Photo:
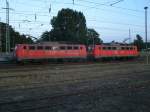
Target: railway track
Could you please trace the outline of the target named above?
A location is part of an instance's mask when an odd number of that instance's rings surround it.
[[[32,71],[34,71],[43,70],[41,71],[50,70],[52,71],[55,70],[59,69],[57,70],[69,69],[67,70],[72,69],[77,69],[83,67],[81,68],[94,67],[92,68],[98,67],[102,68],[109,67],[115,67],[122,66],[124,67],[132,65],[140,64],[145,65],[141,63],[136,62],[138,63],[104,63],[106,64],[102,63],[92,63],[88,64],[90,63],[86,64],[74,64],[70,65],[72,64],[66,64],[56,65],[52,64],[54,65],[50,64],[52,65],[47,65],[43,66],[45,65],[42,65],[38,66],[40,65],[31,66],[17,67],[9,69],[10,68],[4,69],[0,69],[0,72],[3,73],[7,73],[12,72],[10,73],[15,72],[23,72],[27,70]],[[0,77],[2,76],[1,74]]]
[[[99,91],[99,89],[105,85],[105,84],[100,85],[99,83],[100,86],[94,86],[94,84],[93,84],[89,86],[91,87],[89,88],[81,88],[77,90],[73,91],[69,91],[68,93],[62,92],[61,94],[61,92],[57,94],[54,94],[50,96],[49,95],[42,97],[38,98],[34,98],[18,101],[11,101],[3,103],[0,103],[1,106],[4,106],[9,107],[9,106],[14,108],[14,111],[11,107],[11,112],[20,112],[33,111],[41,109],[51,108],[55,106],[62,105],[66,105],[62,102],[57,102],[56,104],[52,102],[51,101],[51,100],[55,100],[59,99],[63,97],[75,96],[83,94],[89,94],[94,92]],[[148,84],[149,86],[150,82],[148,79],[146,80],[139,82],[141,83],[137,82],[133,83],[131,82],[129,83],[125,86],[123,86],[117,83],[112,83],[108,85],[107,83],[108,89],[112,87],[113,86],[111,85],[115,85],[113,87],[118,88],[119,88],[123,89],[128,87],[132,85],[132,86],[136,85],[136,87],[141,86],[141,84]],[[149,72],[150,71],[142,71],[134,73],[137,75],[141,75],[141,73],[147,74],[148,76]],[[120,80],[124,80],[124,78],[128,77],[132,77],[134,76],[129,76],[129,73],[127,73],[123,75],[127,77],[125,77]],[[21,107],[18,109],[15,108],[16,104],[17,105]],[[81,81],[80,83],[85,83],[85,81]],[[98,77],[93,78],[97,80],[98,80]],[[38,104],[36,105],[32,106],[34,105],[31,104]],[[89,78],[92,80],[94,79]],[[10,111],[9,108],[8,111]],[[132,81],[132,78],[131,79]],[[95,80],[94,81],[95,83]]]
[[[58,64],[54,63],[41,64],[37,63],[39,64],[29,64],[25,65],[13,64],[0,64],[0,71],[3,72],[1,71],[6,71],[6,67],[9,72],[9,70],[16,71],[21,71],[28,70],[32,71],[30,70],[46,69],[48,68],[49,69],[57,68],[58,67],[63,69],[64,68],[69,67],[67,68],[71,68],[75,67],[75,68],[79,67],[90,66],[90,65],[93,66],[98,65],[102,67],[104,66],[108,66],[109,64],[114,65],[116,65],[121,64],[119,65],[126,64],[144,64],[144,62],[137,61],[133,61],[129,60],[131,61],[127,60],[129,61],[114,61],[98,62],[90,62],[80,63],[82,62],[78,63],[56,63]],[[79,66],[76,66],[77,64]],[[74,64],[75,66],[73,66]]]
[[[116,63],[114,64],[119,63],[142,63],[143,61],[143,57],[139,58],[126,60],[110,60],[98,61],[94,62],[90,61],[84,62],[41,62],[33,63],[19,64],[13,62],[7,63],[0,63],[0,70],[3,69],[7,68],[6,67],[10,69],[13,69],[17,67],[19,68],[30,67],[40,67],[41,65],[46,66],[57,66],[72,65],[83,65],[96,64],[94,63],[99,64],[111,64]]]

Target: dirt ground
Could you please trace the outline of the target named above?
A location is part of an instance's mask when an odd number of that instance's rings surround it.
[[[0,68],[0,112],[150,112],[150,65],[142,63],[137,63],[129,62],[127,63],[122,62],[118,63],[107,63],[103,64],[101,63],[91,64],[87,64],[77,65],[79,64],[71,65],[47,65],[21,66],[5,68]]]

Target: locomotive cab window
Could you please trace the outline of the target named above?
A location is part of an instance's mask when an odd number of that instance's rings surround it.
[[[83,48],[84,47],[80,47],[81,51]]]
[[[30,51],[31,50],[35,50],[35,46],[29,46]]]
[[[38,51],[39,50],[43,50],[43,46],[37,46]]]

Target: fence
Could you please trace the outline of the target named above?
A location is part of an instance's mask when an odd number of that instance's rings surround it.
[[[13,53],[0,53],[0,62],[5,61],[9,61],[9,60],[13,59],[14,56]]]

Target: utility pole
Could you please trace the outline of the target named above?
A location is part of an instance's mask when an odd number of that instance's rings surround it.
[[[93,51],[95,47],[95,40],[94,35],[92,35],[93,41]]]
[[[9,2],[6,0],[6,8],[2,8],[5,9],[6,9],[6,40],[5,38],[6,42],[5,40],[5,48],[6,46],[5,50],[6,48],[6,53],[10,52],[10,41],[9,37],[10,39],[9,30]]]
[[[9,10],[14,10],[10,8],[9,7],[9,2],[6,0],[6,8],[2,8],[5,9],[6,9],[6,53],[9,53],[10,51],[10,37],[9,24]]]
[[[93,33],[92,33],[93,45],[93,50],[95,47],[95,37]]]
[[[145,11],[145,39],[146,51],[147,49],[147,11],[148,7],[144,7]]]
[[[10,45],[9,34],[9,2],[6,0],[6,8],[2,8],[2,9],[6,9],[6,34],[5,43],[5,47],[6,53],[10,52],[10,48],[8,47],[10,47],[9,43]]]
[[[129,44],[131,44],[131,31],[129,27]]]
[[[146,63],[149,64],[149,58],[147,48],[148,47],[147,44],[147,11],[148,7],[144,7],[145,11],[145,39],[146,51]]]
[[[10,50],[10,36],[9,32],[10,34],[9,29],[9,4],[7,0],[6,1],[6,38],[7,42],[6,40],[6,47],[7,45],[6,49],[7,47],[6,52],[8,52],[9,54]]]
[[[1,17],[0,19],[0,52],[2,52],[2,31],[1,33],[2,27],[1,29],[2,25],[1,22]]]
[[[49,30],[49,43],[51,41],[51,37],[50,32]]]

